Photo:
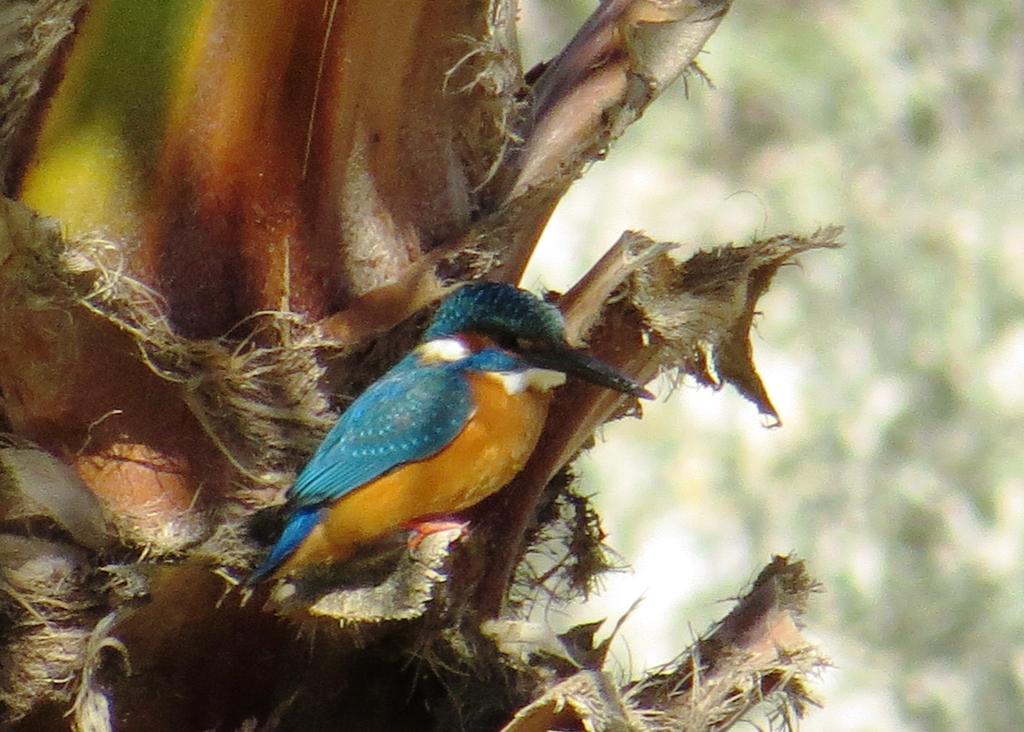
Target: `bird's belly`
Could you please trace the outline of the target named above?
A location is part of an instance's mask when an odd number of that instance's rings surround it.
[[[408,522],[427,516],[451,514],[472,506],[498,490],[520,471],[536,445],[547,414],[551,394],[528,389],[519,394],[508,394],[499,381],[490,378],[473,376],[471,382],[476,410],[466,426],[451,443],[431,458],[402,466],[347,495],[329,509],[319,534],[331,546],[321,549],[336,560],[345,559],[359,547],[392,533]]]

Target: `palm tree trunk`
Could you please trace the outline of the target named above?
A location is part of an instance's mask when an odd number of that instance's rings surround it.
[[[607,647],[588,630],[522,642],[522,599],[548,592],[566,604],[585,594],[606,565],[599,522],[571,484],[571,462],[599,425],[638,409],[623,398],[576,385],[561,390],[536,453],[512,486],[472,511],[473,537],[456,545],[449,533],[429,537],[418,549],[247,596],[235,585],[261,552],[252,516],[275,503],[340,408],[409,347],[422,324],[421,313],[456,283],[480,277],[517,282],[548,218],[565,191],[692,62],[730,6],[728,0],[607,0],[540,74],[524,75],[516,45],[516,3],[407,0],[159,2],[23,0],[0,11],[3,81],[0,85],[0,394],[2,515],[0,545],[3,657],[0,697],[12,729],[284,729],[437,730],[644,729],[655,712],[690,729],[725,729],[763,698],[799,712],[809,695],[803,678],[822,661],[796,630],[811,583],[800,564],[776,558],[729,617],[675,665],[619,686],[602,671]],[[775,413],[750,357],[749,328],[756,304],[780,266],[807,249],[836,246],[837,229],[789,235],[701,252],[682,264],[667,256],[671,245],[628,231],[574,288],[556,299],[575,340],[642,381],[672,369],[713,385],[730,382],[771,417]],[[561,547],[563,558],[546,578],[531,577],[522,557],[540,543]]]

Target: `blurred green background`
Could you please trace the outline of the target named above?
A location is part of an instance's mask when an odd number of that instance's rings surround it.
[[[646,600],[626,627],[615,657],[625,673],[666,660],[714,620],[773,553],[796,552],[827,589],[814,598],[807,631],[836,665],[820,679],[824,709],[811,712],[803,730],[1024,730],[1024,3],[926,0],[736,3],[699,60],[717,88],[693,80],[673,88],[568,195],[552,221],[525,281],[530,287],[566,288],[628,227],[694,247],[790,231],[807,233],[828,222],[845,225],[845,249],[807,254],[796,268],[784,268],[760,307],[754,342],[757,364],[784,422],[780,429],[763,429],[755,409],[730,390],[714,393],[687,383],[673,392],[666,382],[644,420],[611,425],[584,463],[586,489],[597,493],[612,543],[634,570],[607,578],[604,595],[581,610],[581,619],[620,614],[641,594]],[[595,3],[525,0],[521,33],[527,64],[554,55]]]

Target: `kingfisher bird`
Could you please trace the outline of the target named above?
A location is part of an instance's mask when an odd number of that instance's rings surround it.
[[[404,528],[426,525],[432,518],[450,516],[471,507],[507,484],[522,468],[535,447],[546,418],[552,390],[565,382],[567,374],[640,398],[653,398],[651,393],[609,365],[568,346],[560,310],[527,291],[505,283],[479,282],[462,286],[443,301],[417,347],[363,393],[342,414],[286,494],[287,519],[283,531],[264,562],[246,581],[251,585],[271,576],[284,576],[311,564],[344,561],[362,548]]]

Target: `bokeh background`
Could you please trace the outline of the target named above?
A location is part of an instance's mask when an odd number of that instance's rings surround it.
[[[808,632],[835,664],[820,680],[824,709],[811,712],[802,730],[1024,730],[1024,4],[1013,0],[934,0],[754,3],[738,0],[699,60],[716,88],[694,79],[673,89],[580,181],[558,209],[525,280],[530,287],[567,288],[626,227],[695,247],[837,223],[846,226],[844,250],[814,252],[781,273],[762,303],[754,341],[756,361],[784,425],[766,430],[753,407],[728,389],[716,393],[688,384],[659,386],[663,401],[648,407],[645,420],[613,424],[583,462],[586,489],[597,494],[612,544],[633,569],[607,578],[603,593],[573,618],[554,617],[554,623],[619,615],[639,596],[645,598],[614,648],[622,673],[667,660],[716,618],[773,553],[796,552],[826,588],[813,602]],[[527,63],[554,55],[593,7],[593,1],[523,0],[522,37]]]

